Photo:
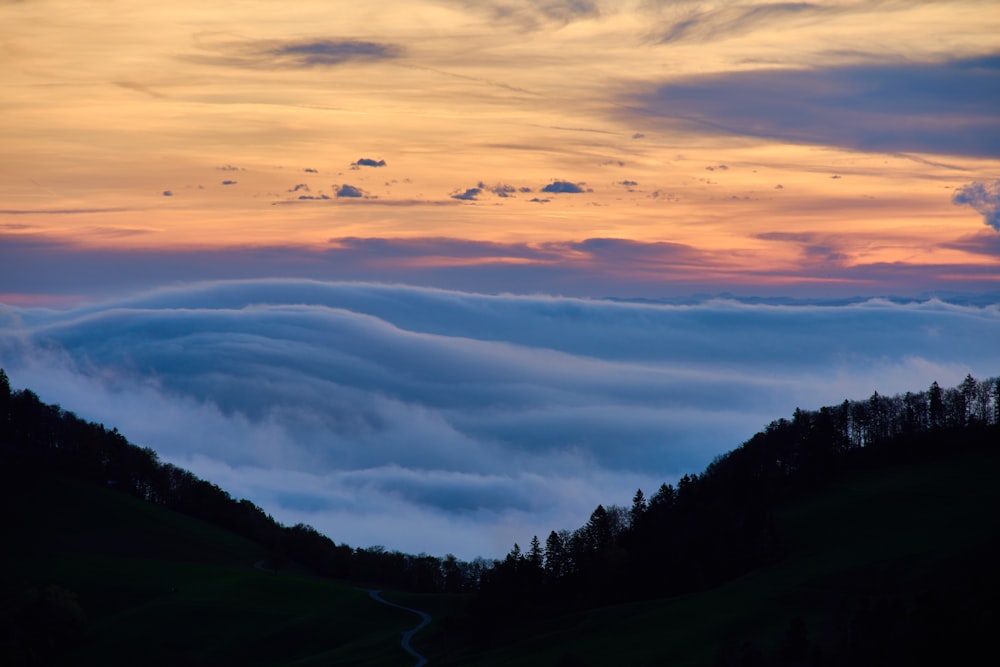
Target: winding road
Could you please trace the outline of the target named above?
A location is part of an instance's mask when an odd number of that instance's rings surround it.
[[[362,589],[367,591],[373,600],[383,604],[405,610],[418,615],[421,617],[421,622],[413,628],[402,633],[401,646],[406,651],[417,659],[414,667],[422,667],[428,663],[427,659],[422,655],[412,648],[410,643],[413,636],[420,630],[427,626],[431,620],[431,616],[423,611],[411,608],[387,600],[380,596],[381,591],[374,589]]]

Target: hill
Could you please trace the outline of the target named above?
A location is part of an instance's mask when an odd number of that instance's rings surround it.
[[[848,665],[939,662],[974,654],[997,620],[992,601],[1000,588],[990,559],[1000,544],[1000,487],[992,483],[1000,466],[1000,378],[977,381],[970,376],[957,388],[869,398],[779,419],[703,471],[662,486],[647,499],[639,490],[631,508],[599,506],[577,531],[552,531],[543,547],[537,536],[523,552],[517,544],[503,561],[460,561],[339,545],[308,526],[282,526],[249,500],[241,500],[129,443],[122,435],[43,402],[29,390],[14,392],[0,369],[0,502],[8,511],[6,548],[0,561],[0,656],[5,664],[410,664],[396,642],[413,617],[399,609],[376,605],[365,592],[332,580],[363,581],[413,591],[395,599],[443,618],[414,640],[417,648],[443,664],[515,664]]]
[[[399,647],[399,634],[415,624],[408,613],[374,603],[365,591],[299,573],[275,573],[258,568],[267,553],[265,547],[210,524],[100,486],[56,474],[41,474],[4,485],[3,505],[14,510],[5,522],[6,536],[0,584],[4,634],[0,650],[2,664],[153,665],[340,665],[366,664],[409,665],[413,661]]]
[[[466,647],[453,651],[443,665],[802,665],[973,664],[977,650],[987,648],[999,618],[995,603],[1000,590],[1000,574],[994,564],[1000,537],[1000,441],[996,447],[961,451],[928,461],[856,471],[775,509],[774,518],[782,538],[781,555],[773,562],[726,583],[695,593],[558,615],[515,627],[491,648]]]

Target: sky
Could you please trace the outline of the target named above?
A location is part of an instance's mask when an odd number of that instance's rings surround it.
[[[289,522],[309,522],[339,542],[472,557],[502,555],[513,541],[582,524],[597,502],[626,504],[634,492],[697,470],[779,416],[833,402],[1000,374],[1000,114],[1000,7],[989,1],[784,2],[577,0],[274,2],[0,0],[0,360],[15,385],[110,426]]]

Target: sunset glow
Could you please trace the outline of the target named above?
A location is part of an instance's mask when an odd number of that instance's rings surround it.
[[[615,294],[674,292],[677,279],[692,286],[843,285],[839,293],[932,292],[936,289],[984,289],[1000,274],[996,234],[972,208],[952,203],[954,188],[995,179],[1000,171],[997,106],[1000,12],[989,2],[906,3],[556,2],[387,2],[364,8],[341,3],[183,2],[157,8],[134,2],[39,1],[2,3],[4,72],[0,161],[2,235],[10,243],[58,243],[60,248],[110,251],[273,248],[328,249],[331,239],[423,239],[420,257],[384,260],[398,269],[544,262],[619,274],[600,256],[552,249],[594,238],[675,244],[699,259],[679,264],[650,250],[636,283],[607,286]],[[549,249],[545,260],[491,253],[456,256],[443,247],[455,239]],[[577,279],[542,291],[592,292]],[[904,271],[872,278],[870,269],[889,265]]]

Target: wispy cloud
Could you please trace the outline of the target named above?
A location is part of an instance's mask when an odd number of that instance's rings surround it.
[[[776,23],[793,19],[815,19],[845,10],[834,5],[799,2],[775,2],[754,5],[746,4],[724,5],[711,9],[694,8],[681,18],[673,21],[659,36],[658,41],[662,43],[670,43],[682,41],[698,41],[703,42],[740,35],[754,30],[759,27],[774,29]]]
[[[68,215],[102,213],[113,213],[137,210],[136,209],[124,207],[109,207],[107,208],[52,208],[30,209],[0,209],[0,215]]]
[[[197,54],[188,56],[189,60],[206,64],[254,69],[307,69],[336,66],[351,63],[376,62],[401,58],[405,50],[399,45],[360,40],[328,38],[320,38],[291,41],[266,40],[224,41],[202,37],[198,43],[199,48],[214,55]]]
[[[451,0],[451,2],[465,7],[468,11],[483,14],[493,23],[513,25],[523,29],[534,30],[553,25],[565,25],[576,21],[596,18],[602,15],[601,3],[589,0],[489,0],[482,2],[471,0]]]
[[[808,232],[767,232],[755,235],[755,237],[763,240],[785,242],[798,245],[807,260],[813,262],[834,263],[839,264],[846,260],[847,256],[830,235]]]
[[[141,93],[157,99],[165,99],[167,96],[144,85],[133,81],[114,81],[113,84],[119,87]]]

